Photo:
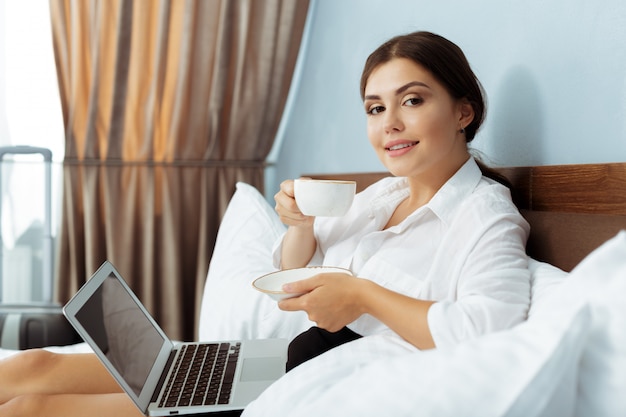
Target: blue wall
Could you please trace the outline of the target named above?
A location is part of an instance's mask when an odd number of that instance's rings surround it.
[[[299,82],[293,86],[293,97],[279,138],[280,148],[275,150],[276,166],[268,170],[266,193],[270,199],[283,179],[296,177],[303,173],[346,172],[384,170],[369,145],[358,87],[362,65],[371,51],[391,36],[416,30],[429,30],[440,34],[460,45],[486,90],[488,101],[487,119],[473,144],[492,165],[538,165],[626,161],[626,3],[622,0],[473,0],[442,0],[437,2],[422,0],[313,0],[306,52],[301,56]]]

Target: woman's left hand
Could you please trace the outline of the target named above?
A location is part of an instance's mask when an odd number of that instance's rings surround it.
[[[360,293],[367,281],[347,274],[339,273],[322,273],[310,278],[284,285],[283,290],[290,293],[305,293],[300,296],[282,300],[278,304],[280,309],[286,311],[305,311],[311,321],[315,322],[317,326],[331,332],[338,331],[361,316],[364,312],[360,302]]]

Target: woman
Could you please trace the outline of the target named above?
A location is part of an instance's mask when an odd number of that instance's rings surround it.
[[[317,264],[350,268],[357,277],[340,274],[323,274],[286,286],[285,291],[307,294],[279,302],[282,310],[304,310],[318,326],[297,337],[290,345],[288,369],[335,346],[368,334],[392,331],[421,350],[453,344],[478,335],[510,327],[524,320],[529,303],[530,286],[525,251],[528,227],[511,200],[509,190],[499,183],[482,176],[480,166],[469,153],[467,144],[472,141],[484,118],[484,102],[480,85],[461,50],[448,40],[429,32],[416,32],[389,40],[369,56],[361,78],[361,94],[366,114],[369,140],[383,164],[396,178],[383,179],[358,195],[351,210],[342,218],[314,218],[305,216],[299,211],[294,196],[292,180],[284,181],[275,197],[277,213],[289,227],[275,253],[275,263],[282,268],[294,268]]]
[[[422,349],[451,344],[483,333],[509,327],[523,320],[529,303],[529,276],[524,248],[529,228],[511,201],[507,188],[482,176],[467,147],[483,120],[484,106],[480,87],[459,48],[443,38],[423,31],[392,39],[373,53],[364,67],[361,89],[368,120],[368,138],[384,164],[397,178],[385,179],[356,196],[351,212],[341,219],[315,219],[301,215],[294,201],[292,181],[285,181],[276,197],[276,210],[289,228],[275,255],[283,269],[318,263],[350,267],[360,278],[323,274],[291,285],[287,290],[308,294],[279,303],[283,310],[305,310],[319,327],[292,342],[292,367],[325,349],[363,335],[391,331]],[[0,362],[0,416],[142,416],[93,354],[59,355],[34,349]],[[302,342],[313,338],[330,341],[300,356]]]

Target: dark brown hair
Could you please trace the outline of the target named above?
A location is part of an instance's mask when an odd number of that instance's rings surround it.
[[[390,61],[395,58],[405,58],[413,61],[428,70],[446,89],[450,95],[456,99],[467,99],[474,111],[474,119],[465,129],[466,141],[471,142],[484,119],[485,113],[485,103],[482,87],[472,70],[462,50],[454,43],[440,36],[429,32],[419,31],[403,35],[397,36],[389,40],[376,49],[367,59],[362,74],[360,86],[361,99],[363,99],[366,86],[372,71],[382,64]]]

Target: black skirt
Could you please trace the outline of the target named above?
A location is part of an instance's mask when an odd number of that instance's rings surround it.
[[[289,344],[288,351],[288,358],[286,366],[287,372],[299,365],[333,348],[354,340],[361,338],[362,336],[345,327],[337,332],[333,333],[318,327],[311,327],[310,329],[300,334]]]

